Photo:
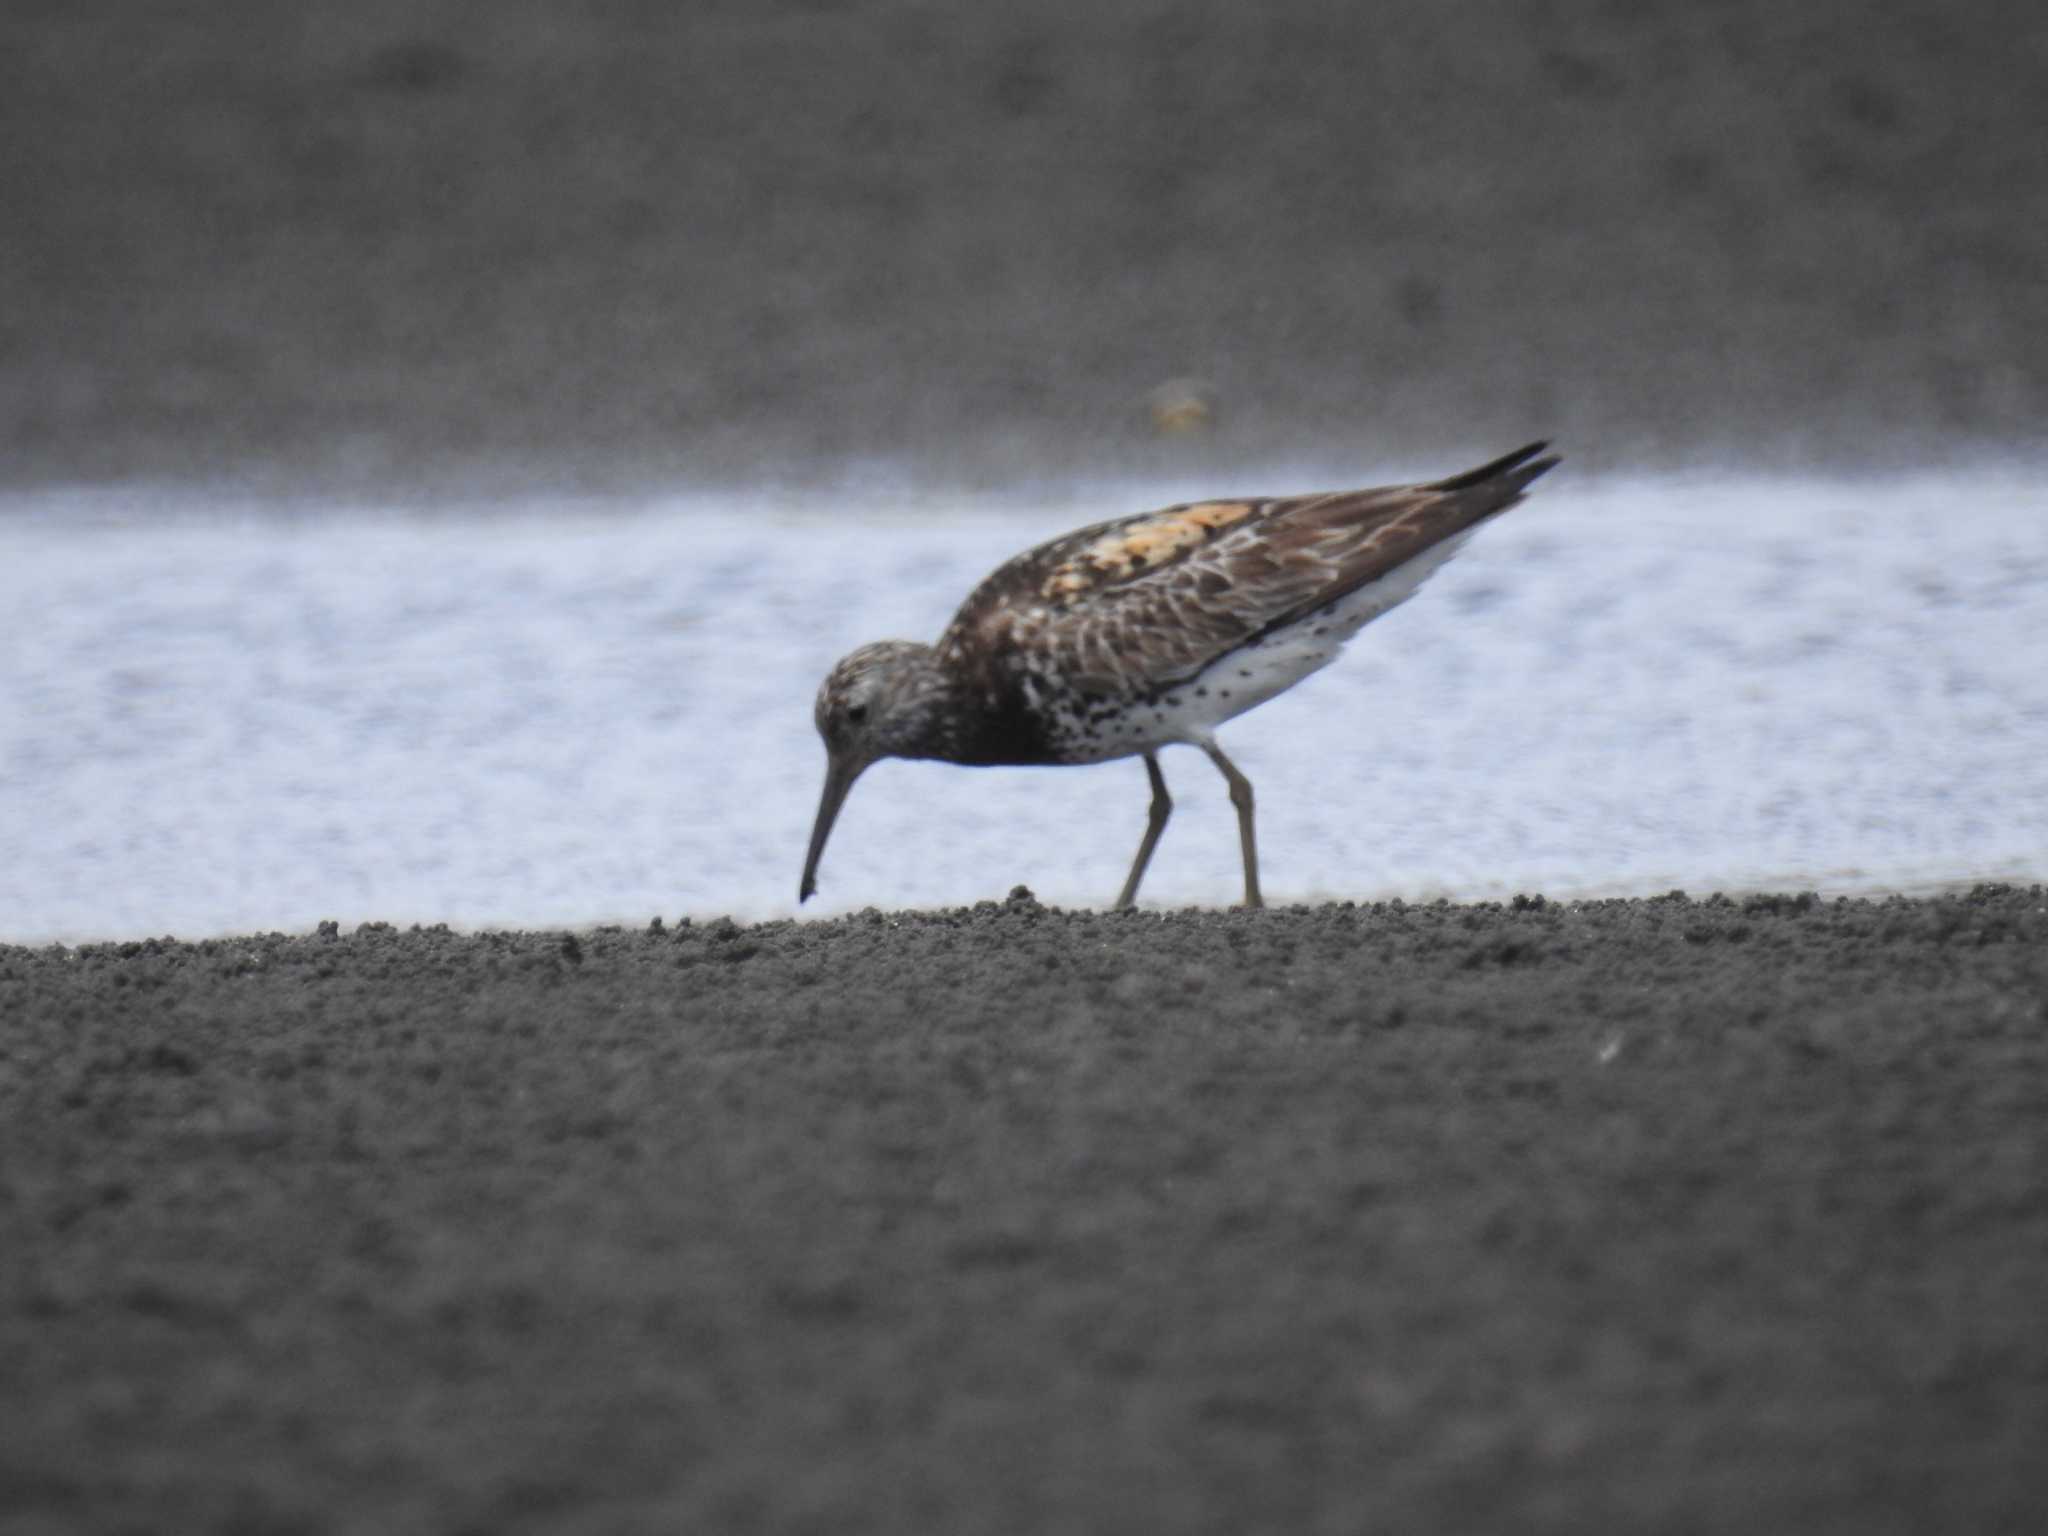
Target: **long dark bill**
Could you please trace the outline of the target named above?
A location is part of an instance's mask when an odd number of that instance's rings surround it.
[[[800,905],[815,893],[817,872],[830,831],[852,785],[868,765],[860,760],[830,759],[804,867],[799,894]]]

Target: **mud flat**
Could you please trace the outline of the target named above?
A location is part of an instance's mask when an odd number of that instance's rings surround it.
[[[0,1520],[7,1530],[1575,1530],[1600,1522],[1698,1530],[2022,1529],[2048,1504],[2048,891],[1988,887],[1951,899],[1851,903],[1799,897],[1114,915],[1048,910],[1024,894],[971,909],[746,926],[721,921],[568,934],[361,930],[0,952]]]

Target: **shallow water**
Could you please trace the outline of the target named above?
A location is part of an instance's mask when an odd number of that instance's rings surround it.
[[[306,928],[324,919],[531,925],[790,913],[823,758],[808,717],[817,679],[843,650],[881,636],[933,637],[976,578],[1009,553],[1076,524],[1231,486],[1150,484],[1017,501],[873,498],[890,510],[853,521],[849,504],[697,497],[412,518],[372,508],[289,515],[118,499],[16,498],[0,511],[9,678],[0,704],[0,940],[24,941]],[[2048,876],[2048,499],[2017,469],[1908,481],[1551,479],[1325,672],[1224,730],[1223,740],[1257,786],[1268,901],[1795,887],[1858,891]],[[1100,905],[1115,893],[1145,820],[1145,776],[1136,761],[1052,772],[886,762],[861,781],[835,834],[810,912],[972,902],[1026,883],[1049,904]],[[1224,903],[1239,893],[1235,829],[1220,779],[1197,753],[1164,755],[1178,808],[1144,888],[1152,904]]]

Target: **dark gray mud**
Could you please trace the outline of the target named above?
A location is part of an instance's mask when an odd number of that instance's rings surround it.
[[[0,1529],[22,1531],[1285,1531],[2034,1529],[2048,1491],[2048,891],[1985,888],[1961,898],[1873,903],[1784,898],[1115,915],[1050,911],[1023,897],[966,911],[577,934],[392,930],[0,952]]]

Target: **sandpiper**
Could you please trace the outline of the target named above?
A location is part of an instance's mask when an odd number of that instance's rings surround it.
[[[819,690],[813,715],[828,752],[827,774],[800,884],[800,902],[812,896],[826,840],[850,788],[865,769],[883,757],[934,759],[967,765],[1089,764],[1134,755],[1143,759],[1151,787],[1150,817],[1116,906],[1130,906],[1173,807],[1156,754],[1179,742],[1201,748],[1225,778],[1239,823],[1246,907],[1261,907],[1251,785],[1216,743],[1215,729],[1325,666],[1362,626],[1410,597],[1485,521],[1519,502],[1529,485],[1558,462],[1539,441],[1464,474],[1429,483],[1345,492],[1186,504],[1090,526],[1019,555],[995,570],[969,596],[935,646],[887,640],[856,649],[834,667]]]

